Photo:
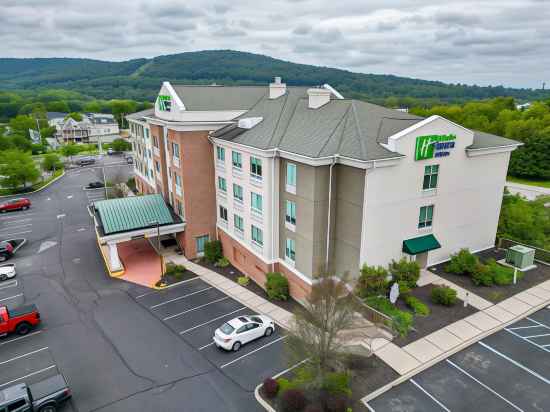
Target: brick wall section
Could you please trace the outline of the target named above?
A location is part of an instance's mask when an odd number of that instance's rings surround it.
[[[234,266],[240,271],[247,275],[256,283],[260,286],[265,289],[266,274],[272,271],[272,265],[264,262],[223,231],[224,230],[218,228],[218,238],[222,242],[223,252],[230,262]],[[275,263],[274,270],[280,272],[286,276],[289,281],[290,293],[293,298],[297,300],[302,300],[311,292],[311,287],[304,282],[293,273],[280,264]]]

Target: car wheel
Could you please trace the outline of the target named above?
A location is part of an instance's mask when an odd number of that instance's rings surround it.
[[[4,281],[8,279],[8,276],[6,274],[2,274],[1,276],[0,274],[0,281]]]
[[[3,262],[7,260],[9,258],[4,254],[0,254],[0,262]]]
[[[240,342],[235,342],[233,345],[232,350],[236,352],[237,351],[242,347],[240,346],[242,346]]]
[[[16,333],[23,336],[30,332],[31,328],[29,324],[25,322],[21,323],[16,327]]]
[[[39,412],[56,412],[57,409],[55,405],[47,405],[39,409]]]
[[[264,336],[268,337],[269,336],[273,333],[273,328],[269,327],[268,327],[265,332],[264,335]]]

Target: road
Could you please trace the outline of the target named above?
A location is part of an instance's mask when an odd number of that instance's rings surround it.
[[[62,372],[72,388],[73,399],[64,410],[85,411],[252,411],[261,410],[254,399],[250,383],[244,386],[228,371],[219,367],[219,360],[213,362],[181,337],[135,299],[151,290],[107,277],[98,249],[92,221],[85,208],[90,201],[102,197],[83,190],[84,185],[98,179],[97,168],[88,167],[67,172],[66,176],[43,191],[29,196],[34,206],[28,211],[8,213],[0,216],[0,238],[26,237],[28,241],[13,260],[18,266],[17,280],[0,284],[0,303],[14,306],[23,303],[35,303],[41,311],[43,324],[37,332],[18,340],[12,336],[0,341],[0,389],[14,382],[39,380],[58,371]],[[114,165],[121,159],[106,159],[106,180],[121,173],[129,174],[131,170],[127,164]]]
[[[519,194],[525,197],[529,200],[535,200],[539,196],[550,196],[550,188],[547,188],[536,186],[527,185],[518,183],[510,182],[506,182],[506,186],[510,192],[510,193],[515,194]]]

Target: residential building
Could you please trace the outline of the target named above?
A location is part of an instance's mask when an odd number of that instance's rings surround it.
[[[48,113],[48,121],[51,126],[56,126],[56,137],[60,143],[108,143],[120,137],[118,124],[113,115],[109,114],[95,113],[82,113],[82,121],[77,121],[72,118],[59,117],[64,113]]]
[[[185,231],[179,238],[185,254],[192,258],[200,255],[205,240],[217,238],[222,241],[225,257],[263,287],[266,273],[277,270],[289,279],[292,296],[300,298],[308,294],[316,276],[322,272],[358,274],[362,264],[387,265],[392,259],[413,258],[423,267],[446,260],[464,246],[474,251],[490,248],[494,242],[510,153],[520,144],[511,140],[467,129],[439,116],[424,118],[344,97],[328,85],[312,88],[288,87],[277,78],[267,87],[176,86],[164,83],[156,103],[154,114],[144,118],[152,134],[155,186],[144,180],[140,183],[163,195],[185,220]]]

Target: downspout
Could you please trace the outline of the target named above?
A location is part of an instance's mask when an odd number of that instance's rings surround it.
[[[271,177],[272,181],[272,194],[273,192],[272,201],[271,224],[271,261],[272,259],[271,268],[272,272],[276,272],[275,263],[276,250],[276,246],[278,248],[278,244],[276,245],[275,226],[275,217],[276,209],[278,212],[278,206],[276,200],[278,200],[279,188],[280,187],[276,187],[275,170],[275,164],[277,157],[277,151],[275,148],[274,156],[272,159],[272,165],[271,169],[272,173]],[[279,217],[277,211],[277,227],[279,224]]]
[[[332,162],[329,167],[329,175],[328,202],[327,225],[326,253],[325,262],[325,271],[327,275],[329,271],[329,258],[330,242],[331,220],[331,208],[332,188],[333,168],[336,162],[337,155],[335,155],[332,160]]]

